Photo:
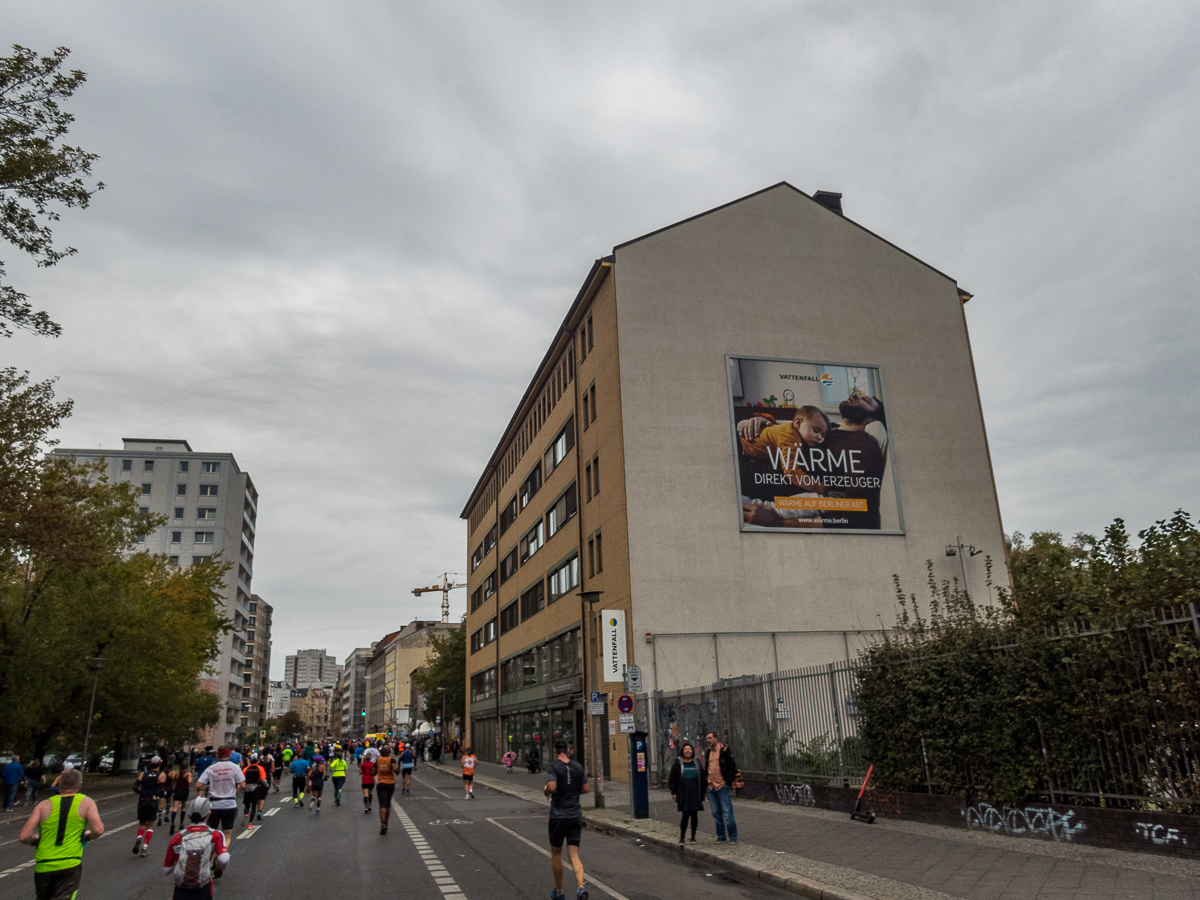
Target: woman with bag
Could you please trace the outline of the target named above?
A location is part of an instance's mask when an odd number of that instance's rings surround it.
[[[682,755],[676,759],[668,776],[668,786],[673,798],[677,804],[677,810],[681,812],[679,845],[684,844],[687,828],[690,823],[692,844],[696,843],[695,837],[698,824],[698,812],[703,810],[704,795],[706,790],[706,774],[701,760],[696,758],[692,743],[685,741],[682,745]]]

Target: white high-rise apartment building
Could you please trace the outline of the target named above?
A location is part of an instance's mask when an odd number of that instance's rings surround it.
[[[109,480],[130,482],[140,489],[140,510],[167,516],[167,524],[139,538],[140,549],[168,555],[173,563],[184,566],[201,564],[218,552],[231,564],[221,595],[222,612],[234,623],[234,629],[223,637],[220,655],[202,679],[202,686],[218,695],[224,711],[216,727],[199,742],[230,743],[236,741],[249,710],[243,695],[246,676],[252,672],[245,655],[250,641],[246,631],[249,623],[258,495],[249,474],[240,470],[232,453],[195,453],[186,440],[123,438],[123,450],[58,448],[54,455],[74,457],[82,461],[105,460]]]
[[[342,667],[336,663],[336,657],[327,654],[325,649],[298,650],[296,654],[286,656],[284,680],[289,687],[296,690],[314,687],[333,689],[337,682]]]

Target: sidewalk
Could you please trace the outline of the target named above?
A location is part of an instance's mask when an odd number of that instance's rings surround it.
[[[112,776],[89,773],[82,792],[97,800],[128,793],[132,796],[130,792],[136,773]],[[24,798],[24,790],[18,796],[18,803],[11,812],[5,812],[0,808],[0,826],[18,822],[23,824],[34,808],[20,805]],[[48,782],[38,792],[39,801],[44,800],[51,796]]]
[[[629,819],[627,787],[606,781],[606,809],[584,808],[585,822],[595,828],[626,834],[703,864],[720,865],[807,897],[890,900],[1033,900],[1107,900],[1113,898],[1168,900],[1200,897],[1200,862],[911,823],[879,819],[873,824],[854,822],[842,813],[755,801],[734,801],[740,842],[735,846],[716,844],[710,811],[703,811],[696,845],[677,846],[679,814],[665,790],[650,790],[650,820]],[[530,775],[523,767],[508,775],[503,766],[479,762],[476,780],[478,784],[543,804],[544,773]],[[456,776],[461,772],[451,759],[446,766],[428,766]]]

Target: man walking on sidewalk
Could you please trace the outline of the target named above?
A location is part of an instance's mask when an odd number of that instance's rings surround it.
[[[730,750],[717,739],[715,733],[709,732],[706,736],[708,747],[707,772],[707,794],[715,824],[718,843],[726,842],[737,843],[737,827],[733,812],[731,784],[737,776],[738,770]]]
[[[566,900],[562,889],[563,877],[562,849],[565,840],[577,885],[576,900],[588,900],[583,865],[579,857],[579,848],[582,831],[582,814],[580,795],[591,791],[583,766],[569,758],[567,741],[559,739],[554,744],[556,759],[547,768],[548,783],[544,786],[544,794],[550,798],[549,827],[549,838],[551,846],[552,869],[555,885],[551,895],[552,900]]]

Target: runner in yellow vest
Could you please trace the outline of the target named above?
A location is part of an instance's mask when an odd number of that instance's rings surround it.
[[[105,832],[95,802],[79,792],[82,785],[82,775],[76,768],[63,772],[59,782],[59,794],[39,803],[21,830],[19,841],[37,847],[34,877],[36,900],[74,900],[81,880],[83,846],[87,841],[101,836]]]
[[[346,778],[347,762],[343,757],[341,749],[336,749],[333,758],[328,764],[329,771],[334,789],[335,805],[340,806],[340,802],[343,786]]]

